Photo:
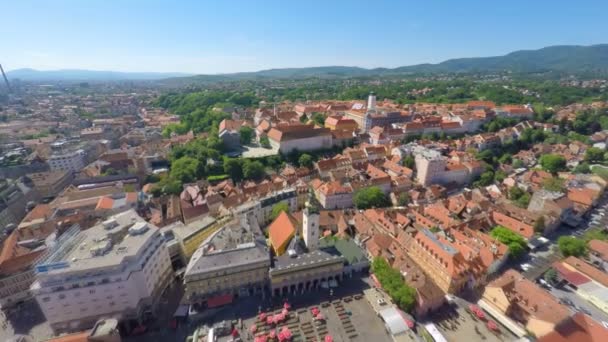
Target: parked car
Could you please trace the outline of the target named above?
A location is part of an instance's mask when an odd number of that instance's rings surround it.
[[[574,303],[569,299],[565,297],[563,297],[559,299],[559,301],[562,305],[563,304],[570,306],[574,306]]]
[[[524,263],[520,265],[520,266],[523,271],[527,271],[532,268],[532,265],[531,265],[527,263]]]

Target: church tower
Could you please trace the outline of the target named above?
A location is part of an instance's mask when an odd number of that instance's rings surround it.
[[[372,91],[369,95],[368,99],[366,112],[364,117],[363,128],[363,132],[370,132],[368,131],[372,129],[372,123],[371,114],[375,114],[376,112],[376,96]]]
[[[319,243],[319,218],[320,218],[318,206],[316,202],[316,198],[309,191],[309,198],[306,203],[306,207],[303,212],[303,224],[302,233],[304,240],[305,244],[309,251],[313,251],[318,249]]]

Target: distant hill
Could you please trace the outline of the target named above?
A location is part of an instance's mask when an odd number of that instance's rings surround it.
[[[77,69],[51,70],[47,71],[25,68],[8,71],[6,76],[10,79],[20,79],[26,81],[110,81],[133,80],[155,80],[176,77],[184,77],[189,76],[192,74],[180,73],[166,73],[144,72],[126,72],[104,71],[83,70]]]
[[[319,77],[324,78],[422,74],[455,73],[494,73],[499,72],[528,73],[551,72],[580,75],[608,75],[608,44],[587,46],[555,46],[534,50],[524,50],[513,52],[503,56],[452,59],[436,64],[423,64],[393,68],[385,68],[367,69],[358,67],[336,66],[300,68],[272,69],[259,71],[216,75],[201,75],[171,80],[186,82],[195,81],[208,82],[234,80]]]
[[[273,69],[259,71],[209,75],[191,75],[179,73],[152,73],[142,72],[138,73],[106,71],[72,70],[40,71],[32,69],[20,69],[7,72],[9,78],[42,81],[51,80],[102,81],[137,80],[155,80],[166,79],[171,83],[212,82],[236,80],[273,79],[305,78],[312,77],[331,78],[400,75],[450,73],[494,73],[498,72],[527,73],[539,73],[550,72],[562,74],[589,75],[608,75],[608,44],[587,46],[555,46],[547,47],[536,50],[525,50],[513,52],[503,56],[452,59],[436,64],[423,64],[393,68],[384,68],[368,69],[359,67],[343,66],[332,66]]]

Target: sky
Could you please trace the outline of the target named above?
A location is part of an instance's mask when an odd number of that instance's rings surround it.
[[[78,69],[149,72],[176,72],[212,74],[279,68],[338,65],[368,67],[393,67],[423,63],[435,63],[452,58],[502,55],[516,50],[533,49],[554,45],[587,45],[608,43],[608,0],[395,0],[222,0],[174,1],[138,0],[2,0],[0,8],[0,62],[6,70],[29,68],[45,70],[64,69]]]

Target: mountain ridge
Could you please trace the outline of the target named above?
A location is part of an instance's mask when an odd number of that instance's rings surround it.
[[[47,71],[40,71],[32,69],[19,69],[6,72],[10,78],[20,78],[26,80],[148,80],[193,81],[215,82],[224,81],[266,79],[279,79],[317,77],[354,77],[449,73],[456,74],[509,72],[518,73],[534,73],[553,72],[578,75],[608,75],[608,43],[587,46],[575,45],[563,45],[549,46],[534,50],[518,50],[501,56],[479,57],[471,57],[450,59],[435,64],[427,63],[391,68],[366,68],[355,66],[325,66],[294,68],[275,68],[256,71],[216,74],[204,74],[135,72],[96,71],[77,69],[70,69]]]

